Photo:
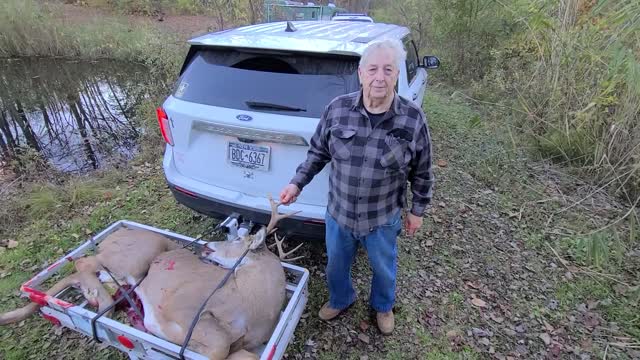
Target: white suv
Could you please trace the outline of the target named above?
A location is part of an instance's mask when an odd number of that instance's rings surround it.
[[[335,97],[359,90],[357,71],[359,58],[368,43],[384,36],[402,39],[408,53],[406,65],[401,67],[397,90],[400,95],[421,105],[427,81],[426,68],[436,68],[439,64],[437,57],[425,57],[421,62],[408,28],[389,24],[357,22],[311,21],[268,23],[238,28],[202,36],[189,41],[191,46],[172,94],[157,111],[161,131],[167,144],[163,164],[166,180],[176,199],[181,203],[200,212],[221,219],[235,213],[252,222],[265,223],[270,215],[269,194],[275,198],[294,175],[297,167],[306,158],[310,139],[327,104]],[[305,189],[299,197],[286,211],[301,211],[295,216],[280,222],[280,231],[319,239],[324,236],[324,220],[328,190],[328,165]]]

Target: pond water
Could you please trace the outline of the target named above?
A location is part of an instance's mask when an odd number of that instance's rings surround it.
[[[0,59],[0,158],[5,164],[19,158],[29,150],[35,152],[51,166],[63,172],[84,173],[118,162],[126,162],[136,154],[136,142],[141,130],[132,120],[137,105],[147,97],[146,89],[150,79],[145,67],[132,64],[108,61],[84,62],[55,59],[23,59]]]

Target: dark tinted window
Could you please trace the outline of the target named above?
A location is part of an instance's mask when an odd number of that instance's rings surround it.
[[[294,115],[308,117],[320,117],[326,105],[337,96],[358,90],[357,67],[358,58],[322,57],[300,54],[290,54],[280,55],[224,50],[201,49],[193,55],[177,83],[174,96],[183,100],[210,105],[245,110]],[[285,107],[296,111],[283,110]]]
[[[407,53],[406,64],[408,83],[410,84],[413,80],[417,72],[419,64],[419,60],[418,55],[413,42],[410,37],[404,38],[404,46]]]

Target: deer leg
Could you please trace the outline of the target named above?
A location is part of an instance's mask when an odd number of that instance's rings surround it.
[[[88,301],[98,306],[102,309],[110,305],[112,300],[102,285],[94,274],[90,273],[74,273],[62,279],[45,292],[46,294],[52,296],[60,292],[70,286],[77,286],[79,285]],[[41,305],[31,303],[23,307],[15,310],[0,314],[0,325],[4,325],[24,320],[39,309]]]
[[[212,360],[225,360],[229,354],[231,343],[232,343],[230,335],[227,330],[223,328],[215,317],[203,314],[195,329],[191,340],[188,347]]]
[[[235,352],[229,355],[226,359],[227,360],[257,360],[259,359],[257,355],[246,350],[242,349],[240,350]]]

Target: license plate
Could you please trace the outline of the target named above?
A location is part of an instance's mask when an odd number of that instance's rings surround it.
[[[236,142],[228,142],[228,160],[232,165],[249,169],[264,171],[269,171],[270,153],[270,147]]]

